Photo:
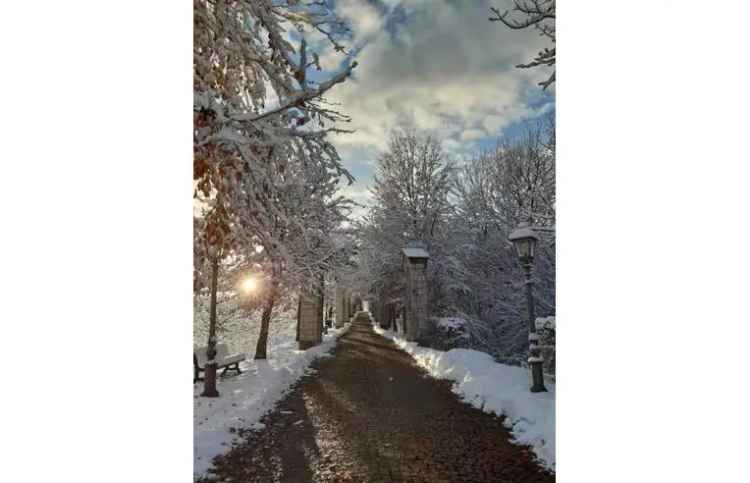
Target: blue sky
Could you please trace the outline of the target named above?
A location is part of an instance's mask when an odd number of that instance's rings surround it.
[[[489,21],[489,7],[510,8],[507,0],[330,0],[336,12],[351,25],[352,35],[347,44],[359,64],[352,78],[332,90],[326,98],[341,104],[340,109],[353,118],[349,127],[356,133],[335,136],[333,140],[345,165],[358,181],[342,190],[358,202],[367,204],[377,155],[385,149],[390,131],[407,128],[438,137],[447,152],[459,159],[496,144],[498,139],[516,133],[522,124],[554,108],[554,86],[545,93],[536,84],[550,75],[547,69],[517,69],[515,65],[528,60],[547,44],[534,30],[512,31],[500,24]],[[328,49],[321,56],[321,64],[327,72],[338,71],[349,59]],[[312,46],[324,46],[323,38],[310,38]]]

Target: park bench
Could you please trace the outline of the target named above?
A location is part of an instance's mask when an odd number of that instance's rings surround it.
[[[227,344],[219,343],[216,347],[216,355],[215,359],[217,363],[217,369],[223,368],[222,375],[229,370],[234,370],[239,374],[241,371],[238,364],[245,359],[245,354],[238,354],[230,355]],[[205,371],[205,367],[207,360],[207,347],[195,348],[193,361],[194,363],[194,382],[204,379],[200,376],[200,372]]]

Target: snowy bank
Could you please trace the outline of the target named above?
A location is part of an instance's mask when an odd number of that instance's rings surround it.
[[[496,363],[490,355],[479,351],[464,349],[453,349],[445,352],[419,346],[414,342],[408,342],[400,335],[382,329],[374,323],[374,330],[379,334],[391,340],[400,348],[412,356],[420,367],[424,368],[432,377],[454,381],[453,391],[466,402],[486,412],[506,416],[505,424],[510,430],[517,443],[531,446],[539,462],[547,469],[555,471],[555,386],[546,381],[545,385],[549,392],[533,394],[529,391],[530,381],[528,369]]]
[[[327,356],[336,343],[336,339],[348,329],[348,325],[340,329],[329,329],[322,344],[304,351],[297,350],[297,344],[294,338],[295,332],[289,329],[286,338],[278,337],[272,345],[270,339],[268,349],[269,359],[265,361],[247,360],[239,364],[243,374],[218,379],[219,398],[203,398],[199,396],[203,388],[202,382],[195,383],[194,391],[194,476],[198,477],[210,468],[214,457],[229,450],[235,437],[229,428],[246,428],[251,427],[262,428],[261,417],[275,406],[292,384],[307,372],[309,364],[317,358]]]
[[[434,319],[436,326],[440,328],[447,329],[459,330],[463,328],[466,323],[465,319],[458,317],[435,317]]]
[[[547,317],[537,317],[535,321],[536,329],[539,330],[555,330],[555,316],[549,316]]]

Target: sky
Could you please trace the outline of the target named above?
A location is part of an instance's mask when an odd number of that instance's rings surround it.
[[[514,66],[529,60],[547,43],[534,29],[512,30],[497,22],[489,22],[490,5],[503,10],[510,8],[508,0],[330,0],[336,12],[351,26],[352,34],[347,45],[351,51],[348,57],[328,49],[321,57],[322,75],[338,71],[354,58],[358,63],[351,78],[328,93],[327,99],[340,104],[339,109],[352,118],[351,123],[341,127],[356,130],[350,134],[335,135],[333,139],[344,165],[357,180],[353,185],[344,187],[341,191],[359,203],[368,204],[377,156],[386,149],[391,130],[412,129],[423,135],[432,135],[441,140],[443,148],[460,161],[483,148],[494,146],[498,140],[517,132],[523,123],[554,109],[554,85],[545,92],[536,84],[551,74],[547,68],[519,69]],[[353,216],[361,216],[365,209],[357,209]]]

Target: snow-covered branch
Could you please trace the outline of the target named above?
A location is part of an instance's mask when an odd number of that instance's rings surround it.
[[[541,35],[548,38],[554,44],[556,40],[555,26],[556,14],[556,7],[555,0],[513,0],[513,11],[521,14],[521,20],[511,17],[511,10],[501,11],[494,7],[489,7],[494,16],[489,17],[490,21],[503,23],[506,27],[517,30],[533,27],[539,31]],[[519,64],[515,67],[522,68],[529,68],[541,66],[555,67],[556,59],[556,48],[543,48],[531,62]],[[546,80],[539,83],[544,90],[555,82],[556,73],[554,70]]]
[[[271,116],[284,112],[294,107],[299,107],[305,102],[321,96],[335,85],[345,81],[350,76],[353,69],[357,66],[357,62],[354,62],[339,74],[313,88],[308,88],[296,93],[285,100],[284,104],[261,114],[237,113],[229,114],[229,120],[241,122],[256,122],[265,118]]]

